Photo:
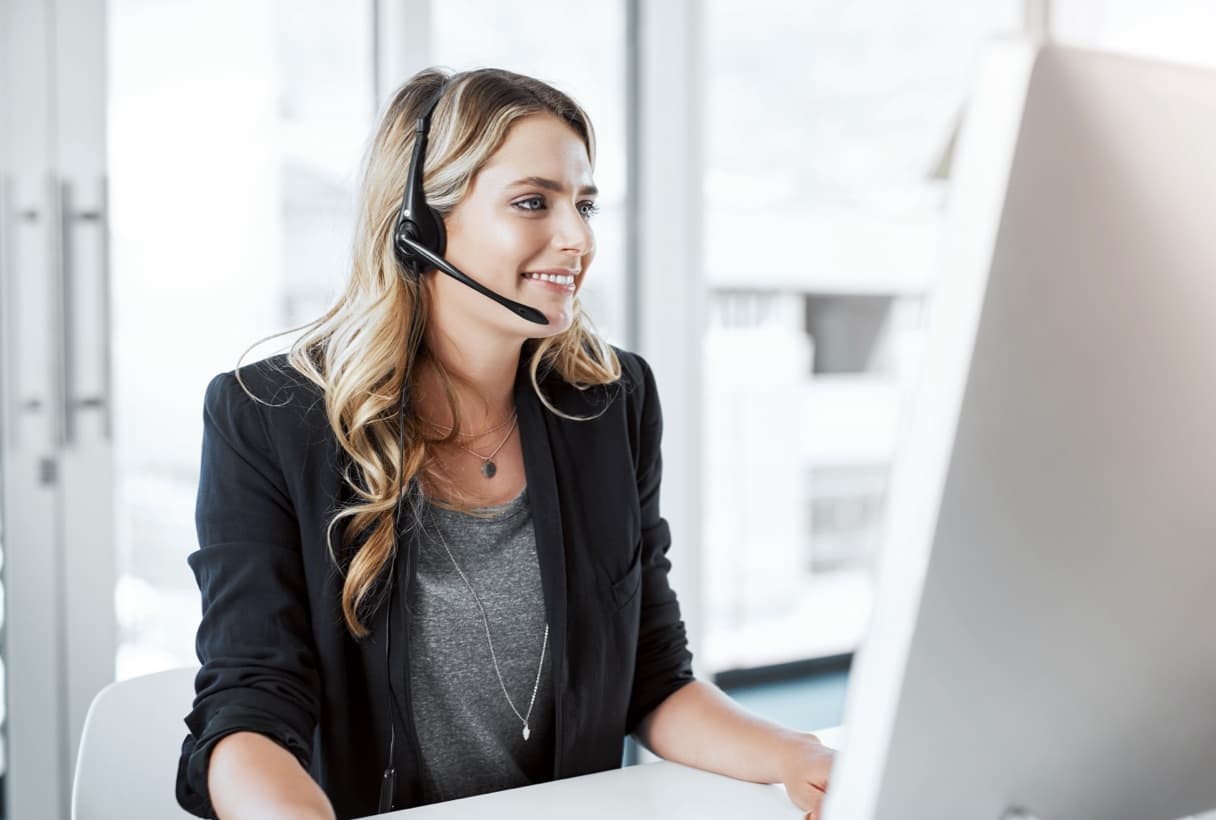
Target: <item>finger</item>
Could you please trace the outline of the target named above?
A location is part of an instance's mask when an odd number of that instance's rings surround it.
[[[792,789],[787,789],[787,793],[792,802],[800,809],[805,812],[819,807],[824,799],[824,792],[805,784],[800,784]]]
[[[814,764],[803,774],[803,782],[821,791],[825,791],[829,783],[832,767],[830,760],[828,763],[818,762]]]
[[[821,795],[825,793],[827,788],[827,783],[820,784],[815,781],[804,781],[801,785],[803,790],[809,790],[811,794],[817,794]]]

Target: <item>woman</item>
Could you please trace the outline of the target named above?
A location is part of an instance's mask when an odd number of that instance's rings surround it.
[[[608,345],[596,334],[576,297],[594,257],[594,134],[586,114],[568,96],[530,77],[489,69],[453,74],[424,70],[401,87],[388,108],[367,157],[352,274],[339,302],[293,344],[290,352],[216,377],[207,388],[197,521],[201,548],[189,557],[204,603],[196,645],[202,665],[179,766],[177,792],[180,805],[202,817],[352,817],[614,768],[629,732],[661,757],[751,781],[784,782],[794,803],[816,815],[826,788],[833,754],[813,736],[769,724],[744,713],[713,685],[694,680],[677,598],[668,583],[670,532],[659,512],[661,411],[651,370],[641,357]]]

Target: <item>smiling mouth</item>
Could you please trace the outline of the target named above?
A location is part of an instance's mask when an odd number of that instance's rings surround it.
[[[546,282],[570,288],[573,287],[576,277],[573,275],[549,274],[526,272],[520,275],[526,279]]]

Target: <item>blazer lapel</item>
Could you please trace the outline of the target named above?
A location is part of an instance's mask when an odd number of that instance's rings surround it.
[[[566,676],[567,650],[566,629],[567,609],[565,551],[557,484],[544,407],[532,386],[528,368],[529,355],[525,353],[521,357],[514,388],[529,504],[532,517],[545,606],[550,632],[552,681],[555,701],[555,746],[554,777],[560,777],[562,752],[564,746],[562,705]]]

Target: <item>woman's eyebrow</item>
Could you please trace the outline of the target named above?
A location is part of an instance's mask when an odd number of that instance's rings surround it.
[[[524,185],[535,186],[558,193],[563,193],[566,189],[562,184],[554,180],[537,176],[529,176],[510,183],[507,187],[514,187]],[[590,186],[585,186],[579,189],[579,195],[597,195],[599,192],[596,186],[592,185]]]

